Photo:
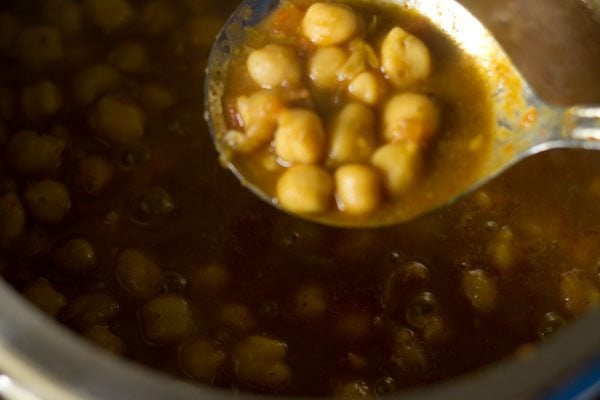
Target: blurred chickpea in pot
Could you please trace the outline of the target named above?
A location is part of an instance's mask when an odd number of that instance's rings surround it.
[[[317,49],[308,62],[308,75],[315,87],[322,90],[333,89],[341,84],[342,78],[339,72],[348,60],[349,56],[348,51],[340,47],[332,46]]]
[[[56,113],[61,109],[63,101],[62,94],[59,88],[52,81],[44,81],[27,86],[22,90],[20,101],[22,110],[27,117],[32,120],[50,116]]]
[[[252,79],[261,87],[267,89],[281,87],[296,87],[301,83],[302,77],[302,70],[299,59],[295,52],[292,48],[276,44],[269,44],[262,48],[252,51],[249,55],[247,61],[247,69]]]
[[[0,196],[0,247],[6,247],[22,236],[25,230],[26,218],[25,210],[17,194],[13,192],[8,192]]]
[[[82,105],[88,105],[94,102],[98,97],[119,87],[121,83],[121,76],[114,68],[108,65],[98,64],[86,68],[77,74],[73,83],[73,91],[75,99]]]
[[[370,334],[372,326],[372,317],[365,313],[357,311],[346,311],[337,318],[334,324],[334,329],[337,336],[342,340],[349,343],[355,343],[364,340]]]
[[[85,13],[92,22],[105,33],[110,33],[126,26],[132,21],[135,15],[135,12],[129,3],[125,0],[83,0],[83,8]]]
[[[88,339],[93,343],[113,354],[120,355],[124,354],[127,348],[125,342],[118,336],[111,332],[108,326],[104,325],[94,325],[85,329],[81,332],[84,337]]]
[[[61,269],[69,272],[84,273],[94,268],[97,262],[95,248],[88,240],[81,238],[72,238],[58,243],[54,248],[52,254],[52,258],[55,265]]]
[[[339,209],[346,213],[356,215],[364,215],[372,212],[378,208],[381,202],[381,179],[378,173],[370,166],[359,164],[347,164],[337,169],[335,173],[335,177],[336,197]]]
[[[437,132],[440,124],[440,111],[438,106],[426,96],[415,93],[405,93],[393,96],[385,105],[383,113],[383,127],[385,139],[389,142],[410,142],[415,143],[420,146],[426,146]]]
[[[140,43],[133,41],[129,41],[119,44],[108,56],[108,62],[116,68],[125,73],[136,73],[141,71],[147,65],[147,53],[145,48]]]
[[[156,111],[163,111],[169,109],[174,105],[176,100],[173,92],[165,86],[160,84],[145,84],[140,89],[140,99],[141,103],[146,109]]]
[[[144,337],[151,343],[162,345],[167,344],[174,344],[180,342],[188,337],[194,331],[194,323],[191,308],[187,300],[179,296],[170,294],[157,297],[147,302],[142,308],[140,313]]]
[[[97,156],[89,156],[80,160],[78,165],[79,181],[85,192],[92,195],[97,195],[102,192],[109,182],[113,174],[113,168],[109,162],[105,158]]]
[[[158,293],[161,283],[162,273],[159,267],[149,258],[145,254],[138,250],[133,248],[128,248],[121,251],[117,256],[115,263],[115,270],[119,283],[131,294],[136,297],[143,299],[147,299]]]
[[[91,117],[91,124],[95,131],[103,138],[115,144],[125,144],[133,142],[141,138],[144,134],[146,117],[142,110],[132,101],[126,97],[118,96],[106,96],[99,101]]]
[[[233,352],[232,358],[235,374],[241,381],[251,386],[259,389],[276,391],[284,388],[290,383],[292,372],[285,359],[287,354],[287,345],[283,342],[275,339],[259,336],[251,336],[238,343]]]
[[[177,20],[177,12],[175,7],[168,1],[162,1],[148,1],[143,7],[141,14],[141,22],[142,28],[147,35],[152,36],[158,36],[166,32],[173,27]]]
[[[397,375],[402,376],[410,375],[415,376],[422,376],[431,366],[424,344],[420,341],[412,330],[405,328],[399,328],[394,331],[391,351],[390,360]]]
[[[47,22],[59,29],[64,36],[74,35],[80,31],[83,25],[82,11],[79,3],[71,0],[44,0],[44,17]]]
[[[488,254],[494,267],[501,273],[506,274],[512,273],[517,266],[520,256],[516,240],[512,231],[508,226],[503,226],[498,232],[492,240],[487,249]]]
[[[226,267],[219,264],[210,264],[196,268],[189,274],[190,294],[193,298],[204,299],[209,299],[217,297],[223,291],[230,279],[230,272]]]
[[[220,31],[226,21],[219,16],[202,13],[202,14],[195,17],[186,25],[185,34],[188,42],[194,50],[206,50],[210,49],[217,35]]]
[[[359,19],[355,12],[347,5],[319,2],[310,6],[306,12],[301,24],[302,34],[313,43],[320,46],[326,46],[344,43],[356,35],[359,29]]]
[[[277,181],[276,190],[277,197],[279,202],[282,207],[292,212],[301,213],[318,213],[326,211],[329,207],[332,201],[333,195],[333,180],[330,174],[323,168],[311,165],[295,165],[286,170]]]
[[[8,52],[11,50],[16,39],[20,28],[20,22],[17,17],[9,13],[2,12],[0,15],[0,52]]]
[[[28,210],[33,218],[44,224],[56,224],[61,222],[71,207],[71,200],[68,189],[63,183],[53,180],[48,179],[30,183],[26,188],[23,197]]]
[[[225,364],[227,355],[223,350],[212,341],[204,338],[198,338],[186,344],[180,349],[179,356],[179,360],[182,370],[191,377],[201,382],[211,384],[217,374]]]
[[[485,271],[478,269],[480,270],[473,270],[463,273],[462,282],[462,287],[465,294],[471,303],[474,309],[483,313],[490,313],[496,306],[498,294],[496,283]]]
[[[62,155],[66,144],[64,139],[50,135],[40,135],[31,131],[21,131],[14,134],[8,144],[6,152],[6,159],[7,163],[14,172],[26,175],[43,173],[51,171],[59,167],[62,163]]]
[[[383,71],[394,86],[398,89],[405,89],[412,85],[425,79],[431,74],[432,66],[430,53],[426,45],[419,39],[399,27],[395,27],[387,34],[382,43],[380,56]]]
[[[372,110],[368,107],[360,103],[352,102],[345,105],[342,109],[335,117],[330,133],[329,144],[328,163],[335,165],[340,165],[348,163],[368,161],[375,150],[376,143],[375,122],[375,116]]]
[[[422,156],[418,148],[411,144],[396,143],[385,145],[376,150],[371,159],[372,165],[378,169],[383,177],[383,181],[388,193],[395,197],[399,197],[406,194],[406,193],[422,170],[423,162]]]
[[[353,400],[372,399],[376,398],[375,394],[368,384],[364,381],[353,381],[349,382],[341,383],[335,386],[334,393],[334,399],[345,400]]]
[[[221,306],[218,312],[217,318],[219,323],[229,328],[238,333],[249,333],[255,329],[257,324],[256,320],[251,311],[245,305],[236,303],[228,303]]]
[[[25,288],[23,292],[24,297],[31,301],[34,305],[52,317],[57,317],[58,315],[66,305],[67,301],[66,297],[55,289],[47,279],[43,278],[40,278]]]
[[[278,126],[275,132],[275,141],[274,146],[277,156],[286,163],[293,163],[307,164],[316,163],[322,160],[325,152],[326,138],[325,132],[320,117],[313,111],[298,108],[296,109],[290,109],[280,112],[278,119]]]
[[[60,60],[64,57],[64,50],[59,30],[56,28],[48,26],[35,26],[23,30],[19,35],[17,41],[17,52],[22,63],[27,67],[37,69],[41,69],[51,64]]]
[[[119,303],[110,295],[102,293],[87,293],[79,296],[72,300],[61,316],[62,320],[72,325],[81,326],[89,326],[97,324],[103,324],[107,323],[115,317],[119,310]]]
[[[593,280],[585,276],[581,271],[574,270],[565,273],[561,276],[559,284],[559,296],[565,310],[572,316],[579,316],[600,304],[600,292],[597,286]]]
[[[315,284],[301,285],[295,292],[293,299],[293,312],[296,317],[305,320],[323,317],[328,312],[328,298],[323,288]]]

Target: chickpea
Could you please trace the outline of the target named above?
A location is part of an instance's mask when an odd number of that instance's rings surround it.
[[[389,194],[396,197],[404,195],[413,183],[421,170],[423,162],[421,154],[418,148],[412,144],[407,144],[397,143],[395,144],[388,144],[381,147],[373,154],[371,161],[372,165],[378,169],[384,178],[384,184]]]
[[[0,86],[0,120],[9,121],[14,115],[14,111],[15,107],[12,93],[4,87]]]
[[[39,135],[31,131],[21,131],[14,134],[8,144],[6,154],[6,160],[11,169],[18,173],[27,175],[47,172],[58,168],[62,163],[62,154],[65,147],[65,141],[60,138],[48,135]]]
[[[94,325],[82,331],[83,336],[90,340],[92,342],[111,353],[118,355],[123,355],[126,351],[126,345],[121,338],[116,335],[109,330],[108,326],[102,325]]]
[[[335,117],[331,132],[329,152],[328,156],[330,164],[339,165],[355,162],[361,162],[369,160],[375,149],[376,144],[375,121],[375,117],[373,112],[370,108],[359,103],[349,103],[343,107],[341,111]]]
[[[239,113],[244,126],[245,137],[253,143],[252,147],[255,148],[271,141],[277,126],[277,120],[284,108],[284,102],[275,94],[266,90],[260,90],[249,96],[241,96],[236,99],[237,112]]]
[[[30,85],[24,88],[21,97],[21,106],[26,116],[30,119],[35,120],[44,117],[50,116],[58,112],[62,106],[62,95],[58,87],[52,81],[43,81],[36,84]]]
[[[55,289],[47,279],[43,278],[40,278],[25,288],[22,294],[37,307],[52,317],[58,316],[62,309],[66,306],[67,302],[66,297]]]
[[[61,318],[73,325],[83,327],[98,324],[106,324],[116,316],[119,310],[119,304],[112,296],[102,293],[91,293],[79,296],[72,301],[62,314]]]
[[[479,269],[480,270],[472,270],[464,273],[462,279],[462,286],[465,294],[475,309],[483,313],[490,313],[496,306],[498,294],[496,284],[488,274],[484,271]]]
[[[187,344],[182,347],[179,353],[179,360],[182,370],[193,378],[202,382],[210,384],[214,379],[220,369],[224,366],[226,359],[226,353],[213,342],[202,338],[198,338]]]
[[[136,297],[143,299],[147,299],[155,295],[158,291],[160,287],[162,277],[162,273],[159,267],[141,251],[133,248],[128,248],[121,251],[117,256],[115,264],[115,270],[119,283],[131,294]]]
[[[388,78],[397,89],[405,89],[414,84],[427,78],[431,73],[431,57],[428,48],[421,40],[398,27],[395,27],[387,34],[382,43],[381,48],[381,59],[382,69]]]
[[[218,321],[222,324],[236,332],[241,333],[248,333],[254,330],[257,324],[255,319],[250,310],[242,304],[232,303],[222,305],[218,313]]]
[[[259,336],[250,336],[239,343],[235,348],[232,356],[234,369],[235,373],[240,380],[249,385],[262,389],[279,390],[287,386],[291,379],[291,368],[285,363],[285,359],[287,352],[287,345],[283,342],[270,338]]]
[[[365,313],[358,311],[346,311],[339,316],[335,322],[334,325],[335,332],[340,339],[348,343],[355,343],[364,340],[370,333],[372,325],[372,318]]]
[[[440,122],[440,111],[436,104],[426,96],[414,93],[405,93],[392,97],[386,104],[383,113],[383,122],[384,138],[388,141],[393,143],[404,141],[413,142],[421,146],[427,145],[438,130]]]
[[[509,228],[505,226],[498,232],[488,247],[487,251],[494,266],[500,272],[504,274],[510,274],[517,266],[519,256],[513,232]]]
[[[69,0],[44,0],[44,16],[46,21],[60,30],[63,35],[68,36],[74,35],[80,31],[83,25],[81,7],[77,2]]]
[[[62,221],[62,220],[71,207],[71,199],[67,187],[63,184],[57,181],[47,179],[31,183],[26,188],[24,194],[24,200],[28,210],[35,219],[44,224],[56,224]]]
[[[105,158],[97,156],[89,156],[80,160],[79,165],[79,181],[85,192],[92,195],[97,195],[108,185],[113,173],[113,169],[109,162]]]
[[[96,26],[106,33],[110,33],[123,27],[130,23],[134,17],[135,13],[130,4],[125,0],[84,0],[83,4],[83,8],[86,14]]]
[[[226,267],[218,264],[211,264],[194,269],[191,273],[189,279],[191,296],[197,298],[216,298],[227,284],[230,278],[230,273]]]
[[[333,89],[341,83],[342,79],[339,72],[348,60],[349,56],[348,52],[344,49],[334,46],[318,48],[308,61],[308,74],[315,87],[321,90]]]
[[[22,31],[18,37],[17,42],[17,49],[19,57],[25,66],[36,69],[40,69],[63,58],[64,56],[64,50],[59,30],[53,27],[43,26],[35,26]]]
[[[172,91],[163,85],[157,84],[144,84],[140,90],[140,100],[143,106],[148,109],[154,111],[164,111],[172,107],[175,103],[175,97]]]
[[[91,123],[96,132],[102,137],[116,144],[126,144],[135,141],[143,136],[145,128],[145,115],[141,109],[132,101],[126,97],[118,96],[106,96],[99,101],[91,117]]]
[[[275,133],[275,152],[282,161],[293,164],[294,163],[309,164],[319,162],[323,157],[325,150],[325,145],[326,139],[324,129],[320,118],[315,112],[302,109],[290,109],[281,112],[278,118],[278,127]]]
[[[335,173],[335,177],[336,197],[339,209],[344,212],[355,215],[362,215],[370,213],[377,209],[381,201],[381,180],[379,174],[369,166],[358,164],[348,164],[337,169]]]
[[[7,52],[11,50],[17,36],[20,27],[20,23],[18,19],[13,15],[8,13],[0,13],[0,51]]]
[[[191,334],[194,328],[194,324],[190,307],[187,300],[179,296],[170,294],[160,296],[149,301],[142,308],[140,313],[144,337],[149,341],[156,344],[170,344],[177,343],[183,340]]]
[[[142,26],[145,32],[150,36],[158,36],[164,33],[173,27],[177,19],[176,11],[172,4],[166,1],[150,1],[145,4],[142,10],[141,19]]]
[[[355,381],[353,382],[348,382],[337,385],[334,390],[334,399],[343,400],[354,400],[371,399],[375,399],[376,397],[372,390],[366,382],[362,381]]]
[[[8,192],[0,196],[0,247],[5,247],[9,245],[21,236],[22,236],[25,230],[26,214],[22,204],[18,196],[13,192]]]
[[[282,207],[294,213],[318,213],[326,211],[330,205],[333,192],[333,183],[332,178],[328,172],[322,168],[310,165],[297,165],[291,167],[282,174],[277,182],[276,191],[278,200]]]
[[[83,273],[93,269],[96,265],[96,253],[92,244],[87,240],[80,238],[73,238],[60,243],[54,248],[52,257],[55,265],[64,270],[72,272]]]
[[[247,62],[247,69],[252,79],[261,87],[267,89],[282,87],[296,87],[301,83],[302,73],[299,59],[295,52],[292,48],[275,44],[269,44],[262,48],[251,52],[248,57]]]
[[[319,2],[310,6],[306,12],[301,24],[302,33],[306,37],[313,43],[320,46],[326,46],[340,44],[345,42],[352,38],[359,31],[359,19],[355,12],[349,7],[341,4],[325,3]]]
[[[115,89],[121,85],[121,76],[115,69],[110,66],[102,64],[98,64],[87,68],[79,73],[74,80],[73,89],[76,100],[83,105],[88,105],[94,102],[99,96]]]
[[[380,102],[385,92],[385,84],[381,81],[379,77],[372,72],[368,71],[364,71],[351,80],[348,85],[348,94],[354,99],[369,105],[375,105]]]
[[[111,65],[125,73],[136,73],[141,71],[147,63],[147,57],[146,50],[142,45],[137,42],[132,41],[128,41],[120,44],[108,55],[108,59]]]
[[[559,294],[563,304],[564,309],[572,316],[579,316],[600,304],[600,293],[594,283],[591,279],[586,279],[580,271],[575,270],[562,274],[559,285]]]
[[[393,343],[391,351],[391,361],[398,375],[403,376],[409,375],[416,376],[422,376],[430,367],[430,363],[424,346],[412,330],[405,328],[399,328],[394,332]]]
[[[325,291],[319,286],[312,284],[308,285],[303,285],[296,290],[293,303],[294,314],[299,318],[305,320],[323,317],[327,311],[328,307],[328,300]]]

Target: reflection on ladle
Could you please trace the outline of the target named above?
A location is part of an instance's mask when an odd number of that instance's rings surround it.
[[[457,2],[450,0],[390,0],[382,3],[387,7],[394,7],[423,17],[434,27],[445,35],[464,53],[474,59],[491,87],[490,98],[495,126],[491,129],[489,149],[484,159],[468,177],[453,185],[441,195],[433,196],[431,201],[418,202],[417,206],[388,212],[383,216],[379,214],[360,216],[336,216],[320,213],[298,215],[303,218],[329,225],[352,227],[374,227],[402,223],[446,205],[481,186],[521,160],[538,152],[558,148],[600,149],[600,107],[577,107],[563,108],[544,103],[535,93],[512,64],[497,42],[479,21]],[[262,199],[277,207],[282,207],[275,197],[253,181],[232,155],[224,137],[229,129],[224,101],[226,90],[226,78],[233,58],[246,36],[245,28],[257,25],[267,17],[280,3],[276,0],[246,0],[233,14],[217,38],[211,53],[206,78],[205,94],[206,116],[215,145],[221,156],[221,160],[238,178],[241,182]]]

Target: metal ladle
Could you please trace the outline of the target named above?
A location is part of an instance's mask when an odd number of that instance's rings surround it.
[[[562,148],[600,150],[600,106],[583,106],[561,107],[547,104],[538,97],[488,30],[468,11],[455,0],[381,0],[379,4],[400,7],[414,12],[426,18],[453,41],[463,52],[474,57],[496,89],[493,94],[494,113],[496,125],[490,150],[486,159],[476,173],[460,187],[455,187],[448,196],[434,204],[406,213],[399,213],[384,221],[370,221],[366,219],[335,221],[322,218],[318,215],[298,215],[323,224],[353,227],[372,227],[402,223],[447,205],[482,186],[518,162],[532,155],[546,150]],[[210,54],[206,77],[205,92],[206,119],[209,125],[214,143],[221,156],[221,160],[238,178],[241,182],[262,199],[279,208],[276,200],[261,190],[259,186],[248,181],[233,161],[222,142],[223,135],[228,130],[222,100],[225,88],[224,81],[232,54],[244,38],[244,28],[258,24],[279,4],[279,0],[245,0],[232,15],[217,38]]]

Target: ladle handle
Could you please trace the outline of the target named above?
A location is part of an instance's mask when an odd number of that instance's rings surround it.
[[[600,105],[596,106],[575,106],[566,110],[565,114],[565,118],[563,122],[563,138],[570,139],[575,142],[579,142],[577,147],[600,149]]]

